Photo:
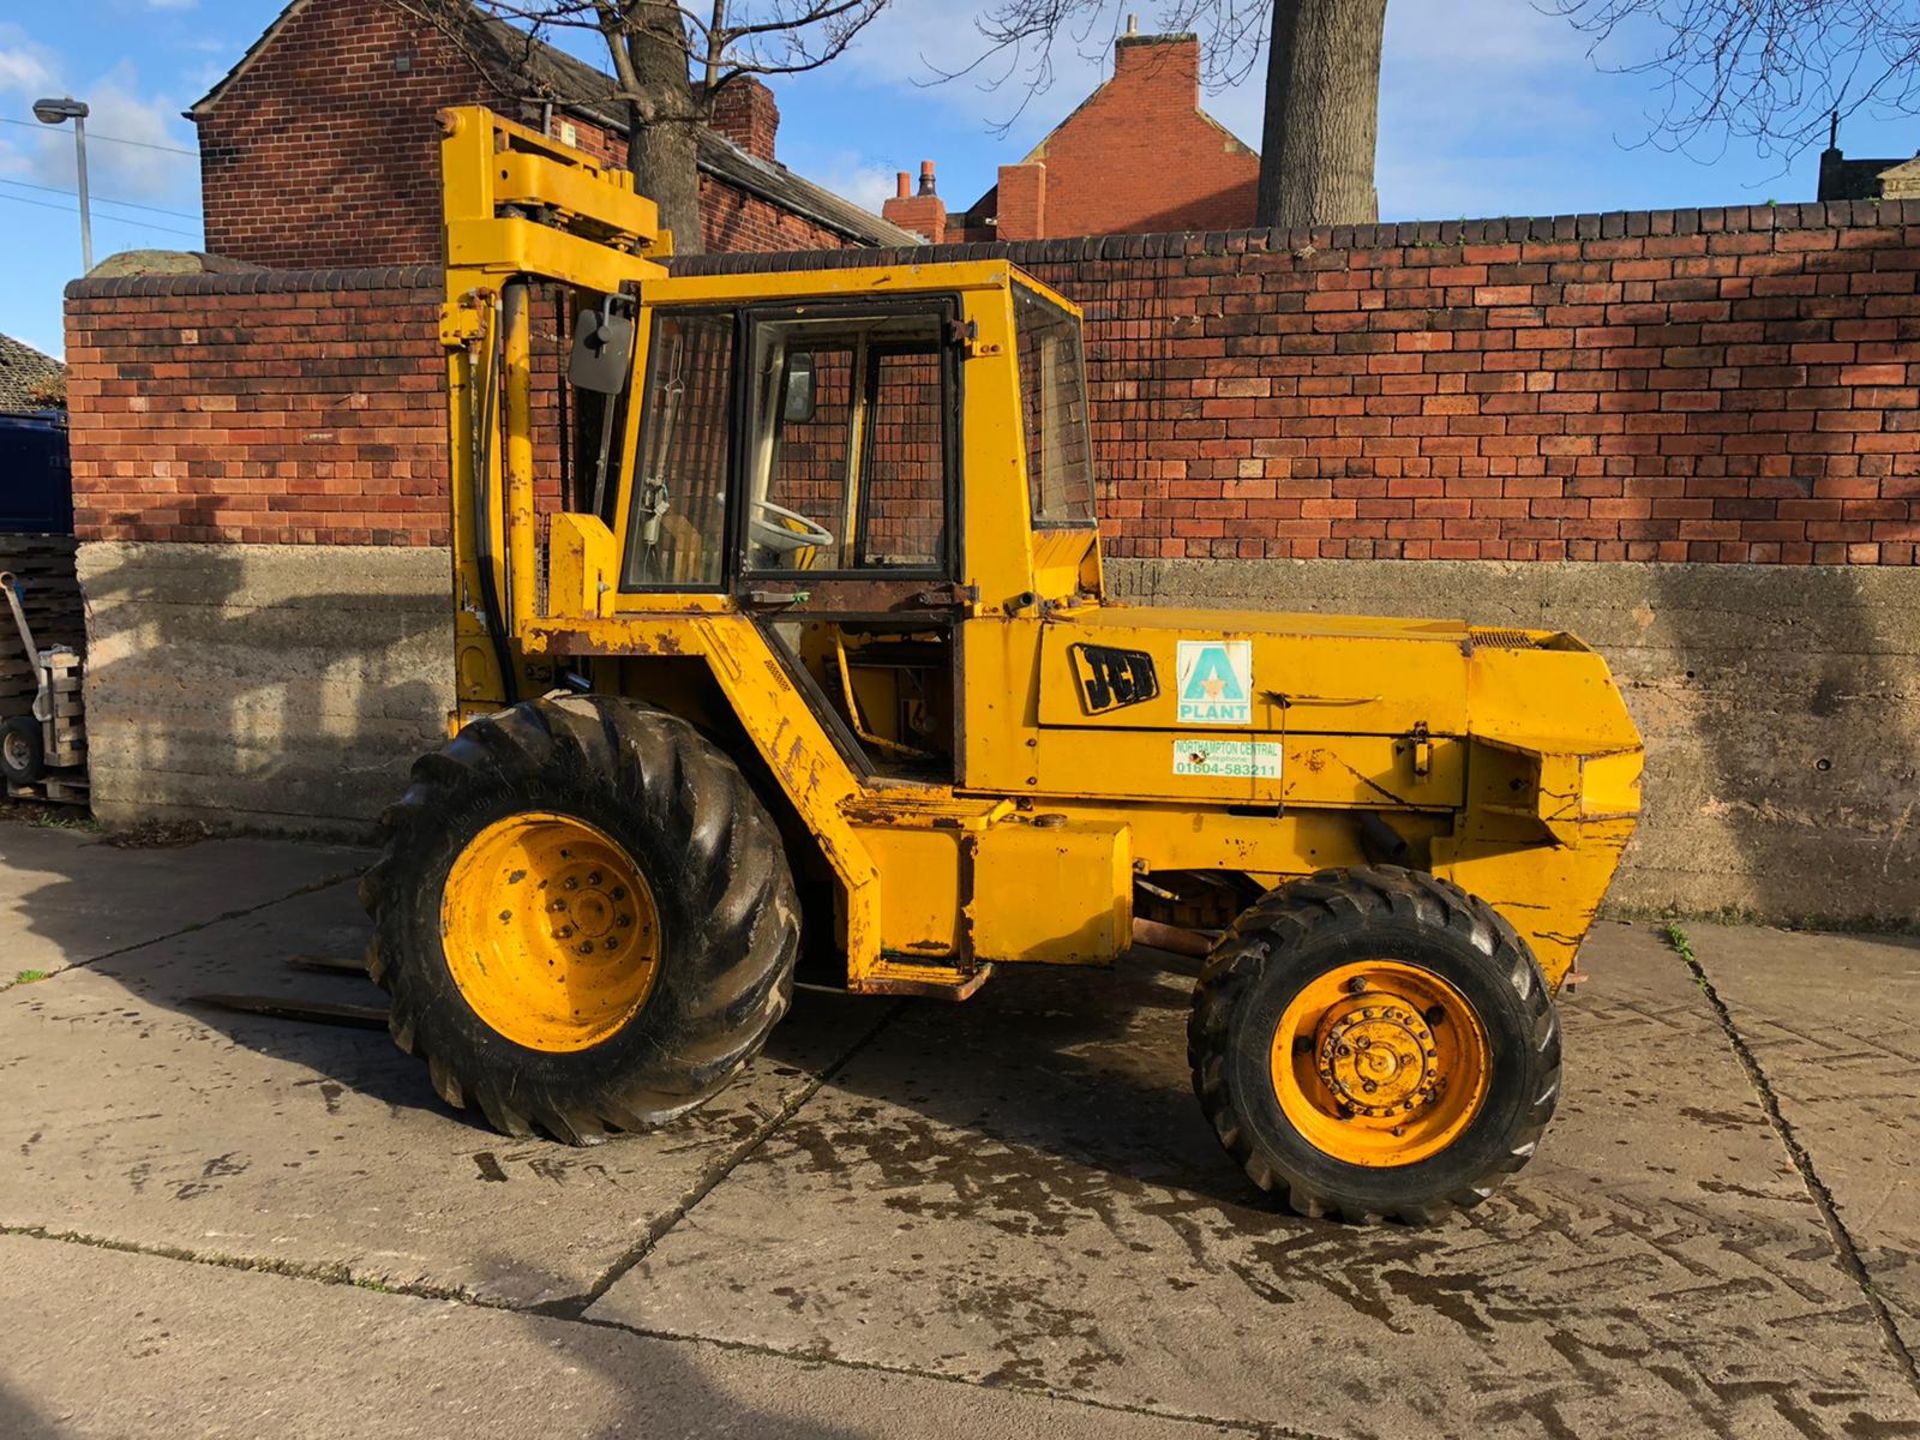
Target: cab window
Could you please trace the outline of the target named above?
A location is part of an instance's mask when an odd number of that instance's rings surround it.
[[[1033,523],[1039,526],[1082,526],[1096,523],[1088,404],[1080,322],[1070,311],[1018,283],[1013,288],[1022,420]]]
[[[943,311],[930,308],[869,312],[822,309],[755,319],[747,400],[751,447],[746,457],[744,569],[750,573],[946,572],[949,556],[952,367],[945,350]]]
[[[635,478],[631,498],[623,588],[719,588],[724,575],[727,484],[731,461],[731,388],[735,322],[732,314],[660,311],[653,314]]]

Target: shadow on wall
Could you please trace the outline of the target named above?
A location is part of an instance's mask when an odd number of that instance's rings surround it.
[[[1655,566],[1647,567],[1653,630],[1671,645],[1671,660],[1651,671],[1625,656],[1615,663],[1636,670],[1642,726],[1661,737],[1665,753],[1647,800],[1673,847],[1692,846],[1687,862],[1703,879],[1693,908],[1750,912],[1774,921],[1815,925],[1911,925],[1920,920],[1920,841],[1913,824],[1920,801],[1920,590],[1911,572],[1864,567]],[[1720,877],[1728,895],[1715,903],[1707,877]]]
[[[55,1440],[62,1432],[10,1388],[0,1384],[0,1433],[18,1440]]]
[[[382,807],[400,793],[410,761],[444,739],[444,719],[451,701],[451,624],[445,551],[423,548],[94,542],[81,547],[79,566],[88,608],[89,656],[87,695],[91,777],[96,814],[109,824],[146,819],[194,820],[309,832],[366,833]]]

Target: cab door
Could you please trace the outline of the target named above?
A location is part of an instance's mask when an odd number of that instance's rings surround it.
[[[962,610],[958,516],[960,375],[955,304],[948,296],[917,296],[893,300],[840,300],[747,310],[743,316],[737,430],[740,443],[733,594],[770,637],[862,774],[870,779],[951,785],[957,749],[955,628]]]

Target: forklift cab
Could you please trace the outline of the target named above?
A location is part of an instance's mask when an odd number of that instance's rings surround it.
[[[1098,592],[1091,450],[1080,317],[1069,303],[1001,263],[965,267],[966,288],[943,266],[941,288],[899,294],[896,272],[825,272],[818,296],[794,297],[789,275],[777,300],[760,299],[770,277],[678,277],[644,286],[631,372],[638,403],[606,513],[622,546],[618,604],[657,605],[667,596],[722,596],[752,614],[858,771],[875,780],[959,784],[965,770],[956,697],[962,685],[963,619],[982,603],[1003,614]],[[1029,537],[1058,531],[1081,562],[1054,574],[1050,594],[1037,593]],[[968,506],[995,514],[985,530],[962,524]],[[997,587],[986,577],[997,570],[1013,578]]]

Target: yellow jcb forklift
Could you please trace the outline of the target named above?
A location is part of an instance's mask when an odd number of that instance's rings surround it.
[[[1209,1123],[1253,1180],[1307,1214],[1423,1221],[1482,1198],[1531,1156],[1559,1095],[1560,1047],[1553,995],[1572,965],[1639,813],[1640,740],[1601,659],[1569,635],[1448,623],[1117,606],[1104,597],[1080,312],[1005,261],[669,275],[668,237],[628,176],[480,109],[445,114],[446,297],[458,699],[451,742],[419,761],[362,893],[377,925],[368,968],[391,995],[390,1028],[452,1106],[476,1106],[496,1128],[581,1143],[663,1122],[711,1097],[760,1047],[789,1004],[797,958],[830,965],[853,993],[966,998],[1002,964],[1109,965],[1137,939],[1205,955],[1188,1034],[1194,1085]],[[564,296],[563,405],[545,405],[534,336]],[[566,416],[558,445],[538,417]]]

